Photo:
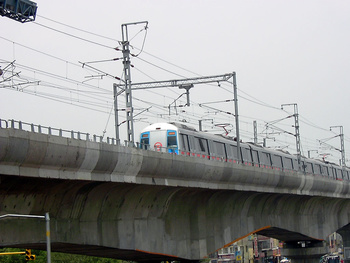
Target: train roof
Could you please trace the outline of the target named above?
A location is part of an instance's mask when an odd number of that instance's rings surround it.
[[[155,123],[153,124],[152,124],[144,128],[141,132],[142,133],[147,131],[158,130],[175,129],[178,127],[176,126],[171,123]]]

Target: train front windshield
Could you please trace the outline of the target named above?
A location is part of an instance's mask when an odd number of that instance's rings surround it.
[[[141,134],[140,147],[140,148],[148,150],[146,149],[148,149],[150,145],[149,138],[150,133],[149,132],[145,132]]]
[[[176,131],[172,130],[168,130],[167,135],[167,144],[168,152],[173,153],[174,153],[178,154],[178,150],[177,135]]]

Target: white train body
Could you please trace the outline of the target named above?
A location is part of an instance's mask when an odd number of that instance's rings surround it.
[[[156,123],[147,127],[141,131],[140,142],[140,148],[144,149],[170,153],[227,162],[236,163],[241,163],[245,165],[258,167],[266,169],[274,169],[288,171],[299,171],[299,165],[296,156],[289,153],[262,147],[251,143],[240,143],[240,155],[238,158],[237,142],[231,138],[211,134],[197,131],[195,129],[179,123]],[[350,180],[350,169],[335,164],[313,159],[302,157],[301,164],[303,173],[324,176],[339,180]]]

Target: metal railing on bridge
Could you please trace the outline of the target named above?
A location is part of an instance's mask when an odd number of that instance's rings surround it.
[[[13,119],[9,120],[0,119],[0,128],[11,128],[21,130],[29,131],[31,132],[57,136],[62,137],[82,140],[98,142],[104,142],[108,144],[116,145],[120,145],[120,141],[113,138],[108,137],[104,138],[104,136],[92,135],[92,136],[88,133],[77,131],[69,130],[54,128],[53,127],[40,125],[14,120]]]

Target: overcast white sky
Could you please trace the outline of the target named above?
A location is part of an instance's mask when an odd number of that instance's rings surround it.
[[[267,144],[272,147],[282,147],[291,152],[295,151],[294,137],[286,134],[269,134],[278,130],[266,130],[265,125],[293,113],[293,106],[286,107],[287,112],[280,110],[282,104],[297,103],[300,116],[300,130],[304,156],[311,149],[311,156],[316,157],[320,154],[332,154],[327,158],[338,163],[340,153],[320,146],[317,140],[335,137],[326,142],[340,149],[339,128],[329,131],[330,126],[343,126],[345,137],[345,152],[350,154],[350,120],[349,116],[350,58],[350,2],[346,0],[303,0],[283,1],[277,0],[255,1],[143,1],[139,0],[123,1],[66,1],[39,1],[36,21],[23,24],[5,17],[0,17],[0,65],[3,70],[10,62],[15,61],[13,71],[18,74],[11,83],[0,80],[0,118],[21,120],[25,122],[101,135],[114,137],[114,118],[111,112],[113,79],[109,77],[89,78],[101,74],[78,63],[106,60],[123,57],[121,53],[113,50],[121,39],[121,25],[130,22],[149,21],[146,35],[142,25],[128,26],[133,53],[138,54],[144,41],[144,51],[136,58],[132,58],[131,78],[134,83],[215,75],[236,72],[239,98],[239,107],[241,134],[244,141],[253,141],[253,119],[258,121],[259,142],[268,134]],[[220,85],[197,85],[190,91],[192,107],[171,109],[170,114],[167,108],[183,91],[176,88],[168,89],[156,89],[133,92],[134,115],[149,107],[148,111],[137,116],[135,124],[135,139],[142,128],[153,122],[185,120],[196,127],[199,119],[211,119],[204,122],[206,129],[212,129],[215,124],[234,123],[233,117],[216,110],[233,112],[233,102],[207,104],[214,109],[199,107],[200,103],[233,99],[232,87],[229,83]],[[87,64],[113,76],[123,77],[122,61],[122,60]],[[275,124],[278,128],[294,134],[294,119],[290,118]],[[120,130],[122,139],[126,138],[125,123]],[[121,96],[118,101],[122,109],[125,105],[125,97]],[[183,95],[176,105],[185,103]],[[124,121],[124,112],[120,112],[120,121]],[[35,82],[30,85],[19,85],[27,82]],[[234,132],[234,125],[226,127]],[[2,79],[12,72],[6,71]]]

